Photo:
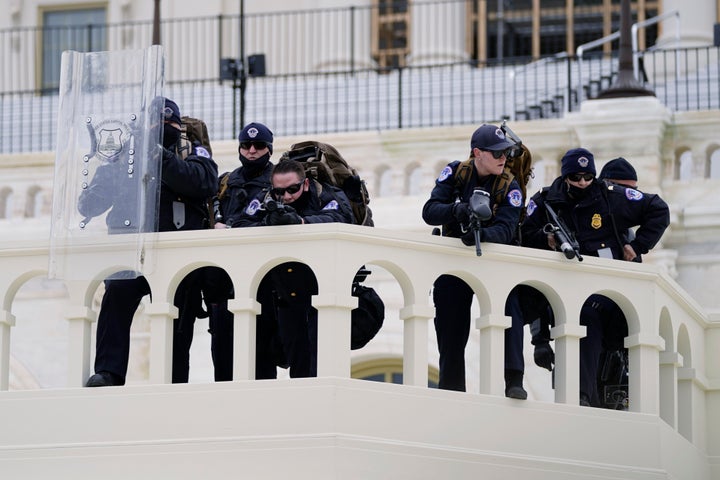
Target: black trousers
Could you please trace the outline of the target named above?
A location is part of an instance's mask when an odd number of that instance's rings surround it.
[[[94,368],[96,373],[103,372],[109,372],[122,379],[124,385],[128,367],[131,323],[142,298],[151,292],[146,279],[142,275],[136,278],[105,280],[105,289],[98,318],[96,341],[96,354]]]
[[[211,352],[213,363],[215,381],[231,381],[233,374],[234,315],[228,310],[228,300],[234,297],[232,281],[223,269],[216,267],[203,267],[192,272],[181,283],[176,293],[175,304],[179,309],[179,316],[174,322],[174,335],[172,377],[173,383],[186,383],[189,377],[190,357],[190,349],[193,338],[194,325],[196,318],[209,317],[209,332],[211,336]],[[262,307],[261,314],[256,317],[256,379],[271,379],[277,376],[276,364],[278,360],[276,333],[271,284],[267,281],[262,281],[256,298]],[[201,309],[204,303],[206,311]]]

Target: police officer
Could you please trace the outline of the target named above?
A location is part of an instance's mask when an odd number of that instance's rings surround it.
[[[189,230],[207,228],[208,220],[206,199],[215,193],[217,182],[217,166],[204,146],[195,145],[185,161],[178,157],[177,150],[182,124],[179,107],[172,100],[164,99],[163,115],[164,119],[159,210],[159,231]],[[105,281],[105,290],[98,318],[95,366],[95,374],[88,379],[86,386],[91,387],[124,385],[128,364],[130,337],[130,329],[134,314],[143,296],[150,293],[149,285],[143,276],[126,279],[109,279]],[[102,178],[96,175],[90,187],[84,192],[79,201],[80,214],[92,217],[99,214],[97,199],[113,194],[98,181]],[[107,216],[109,231],[113,231],[113,223],[117,218],[116,209],[127,203],[126,199],[103,207],[111,209]],[[175,304],[181,304],[182,300],[176,297]]]
[[[270,160],[273,150],[273,132],[262,123],[252,122],[244,127],[238,137],[238,152],[241,166],[221,176],[215,193],[215,229],[259,226],[262,219],[262,203],[271,186],[270,178],[273,164]],[[197,285],[201,292],[207,309],[211,339],[211,351],[214,367],[214,377],[216,381],[231,381],[233,372],[233,315],[227,308],[229,299],[235,297],[232,281],[223,269],[216,267],[204,267],[195,271],[199,277]],[[272,302],[270,286],[266,280],[259,285],[257,298],[263,309],[256,319],[256,379],[271,379],[277,376],[276,363],[282,362],[282,353],[273,340],[276,331],[274,317],[271,311]],[[173,350],[179,353],[174,356],[173,369],[173,382],[188,382],[190,341]],[[176,347],[183,335],[176,327]],[[270,319],[264,320],[269,315]]]
[[[575,148],[566,152],[561,161],[561,176],[532,197],[527,206],[527,215],[522,227],[523,246],[553,250],[558,247],[552,234],[545,233],[544,227],[549,221],[545,204],[550,204],[578,241],[581,254],[630,261],[647,252],[657,244],[669,224],[669,210],[667,205],[658,195],[647,195],[637,190],[603,182],[597,180],[593,153],[583,148]],[[606,298],[594,294],[582,308],[580,322],[587,327],[587,334],[580,342],[581,358],[580,401],[582,405],[598,405],[596,382],[598,363],[604,336],[601,311]],[[639,226],[634,239],[625,238],[622,234],[634,226]],[[605,299],[598,302],[596,296]]]
[[[317,311],[311,306],[311,296],[318,293],[317,281],[311,269],[305,264],[298,262],[287,262],[273,268],[268,275],[271,280],[275,304],[279,334],[292,378],[316,376],[317,371]],[[349,200],[341,189],[307,177],[303,165],[295,160],[283,160],[274,167],[272,174],[272,188],[269,199],[279,203],[267,202],[271,207],[264,210],[263,224],[270,226],[282,225],[340,222],[353,223],[354,219]]]
[[[475,239],[469,226],[471,215],[468,202],[475,189],[480,188],[488,193],[493,216],[481,223],[481,242],[509,244],[514,242],[524,199],[519,184],[514,179],[499,200],[493,188],[498,176],[503,173],[508,151],[515,144],[507,139],[502,129],[485,123],[472,134],[471,143],[470,162],[453,161],[442,169],[429,199],[425,204],[422,212],[423,220],[430,225],[442,225],[442,235],[459,238],[467,245],[474,245]],[[434,283],[433,296],[436,312],[434,320],[440,358],[439,388],[451,390],[465,391],[465,348],[469,337],[470,323],[470,313],[473,291],[465,282],[452,275],[442,275]],[[526,398],[527,394],[522,387],[522,371],[505,369],[506,395],[515,398]],[[511,302],[507,305],[513,309],[518,308],[517,302]],[[469,173],[463,173],[465,166],[469,165]],[[520,317],[519,312],[510,312],[515,316]]]

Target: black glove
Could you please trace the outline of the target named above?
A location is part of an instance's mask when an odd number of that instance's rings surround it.
[[[542,368],[549,369],[547,370],[552,371],[554,360],[554,353],[549,343],[540,343],[535,345],[534,352],[534,360],[537,365]]]
[[[302,224],[302,218],[291,206],[285,206],[281,209],[273,210],[267,214],[264,221],[265,225],[271,226],[278,225]]]
[[[474,232],[471,230],[461,236],[461,240],[464,245],[469,246],[474,246],[475,244],[475,237]]]
[[[456,221],[461,224],[467,224],[470,219],[470,211],[468,203],[457,203],[453,205],[453,215]]]

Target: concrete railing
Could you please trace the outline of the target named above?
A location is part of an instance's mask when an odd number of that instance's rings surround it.
[[[223,267],[234,282],[235,298],[229,305],[235,316],[234,380],[254,379],[255,318],[260,306],[254,299],[259,282],[272,267],[287,261],[300,261],[312,267],[320,292],[312,301],[318,312],[318,377],[350,377],[350,312],[357,302],[350,294],[352,277],[361,265],[378,265],[392,274],[402,292],[404,381],[405,385],[427,386],[428,326],[435,313],[429,293],[437,276],[448,273],[460,277],[472,287],[478,299],[480,315],[474,322],[480,334],[480,393],[503,397],[503,335],[511,320],[502,313],[509,291],[520,282],[536,287],[548,297],[558,322],[552,331],[556,349],[555,403],[578,404],[579,383],[579,341],[586,329],[577,322],[583,301],[594,292],[606,295],[618,303],[627,317],[629,334],[625,341],[630,360],[630,411],[659,416],[693,443],[704,445],[709,405],[720,388],[718,372],[710,367],[719,363],[720,353],[709,347],[720,338],[720,329],[672,279],[655,266],[588,258],[581,264],[567,260],[559,253],[485,243],[482,257],[476,257],[474,248],[463,247],[457,239],[340,224],[328,224],[159,234],[153,255],[156,267],[145,275],[153,291],[153,300],[144,313],[150,317],[150,384],[170,383],[173,319],[178,311],[172,304],[174,290],[185,275],[196,268],[208,265]],[[75,253],[81,280],[66,281],[72,308],[59,314],[68,318],[69,387],[80,387],[90,372],[91,332],[97,314],[91,302],[99,284],[108,272],[101,259],[108,248],[118,248],[111,243]],[[0,321],[0,390],[8,390],[10,334],[13,325],[12,304],[17,291],[30,277],[47,275],[48,245],[40,240],[36,244],[8,245],[0,253],[0,290],[3,300]]]

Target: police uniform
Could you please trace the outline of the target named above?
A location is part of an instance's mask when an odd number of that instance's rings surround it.
[[[457,186],[456,174],[462,162],[454,161],[444,167],[436,181],[429,200],[425,204],[422,212],[423,220],[430,225],[442,225],[442,235],[459,238],[467,245],[474,245],[474,235],[467,225],[459,224],[455,217],[454,210],[460,204],[468,202],[475,188],[481,188],[490,193],[490,205],[494,213],[490,219],[482,222],[480,236],[481,242],[512,244],[515,240],[519,220],[523,203],[522,193],[516,179],[512,182],[498,204],[493,189],[495,174],[480,179],[474,167],[468,181],[463,185]],[[463,280],[451,275],[442,275],[434,283],[433,296],[436,312],[434,321],[440,357],[439,389],[465,391],[465,348],[469,337],[470,323],[470,314],[473,291]]]
[[[208,226],[206,200],[215,193],[217,182],[217,166],[204,146],[195,146],[185,160],[180,159],[176,153],[177,144],[168,144],[168,148],[163,149],[159,206],[159,231],[176,231],[202,229]],[[98,317],[95,367],[95,373],[88,382],[88,386],[124,385],[128,364],[131,324],[136,310],[143,296],[150,293],[149,285],[143,276],[127,279],[109,279],[105,281],[105,292]],[[115,231],[115,222],[122,220],[122,205],[127,203],[127,198],[115,198],[107,217],[109,231]],[[180,124],[179,110],[173,102],[166,100],[165,117]],[[176,293],[175,304],[183,302]],[[79,206],[86,203],[81,200]]]
[[[227,179],[219,181],[213,194],[223,191],[218,200],[223,223],[229,228],[259,226],[262,219],[262,203],[271,185],[270,177],[274,165],[270,161],[272,150],[273,134],[264,124],[250,123],[239,133],[238,142],[265,142],[269,152],[257,159],[250,160],[240,154],[239,158],[242,165],[227,174]],[[192,273],[196,276],[195,290],[202,293],[209,319],[209,332],[211,336],[211,352],[214,368],[214,380],[219,381],[231,381],[233,373],[233,359],[234,317],[227,307],[228,300],[235,297],[232,281],[225,270],[218,267],[203,267]],[[281,349],[274,340],[276,331],[272,317],[272,300],[270,284],[264,280],[258,288],[257,299],[262,309],[256,320],[256,379],[272,379],[277,377],[276,364],[281,362]],[[188,315],[189,326],[183,325],[184,333],[176,327],[173,366],[173,382],[187,382],[189,371],[189,351],[192,338],[192,324],[196,316]]]
[[[313,272],[307,265],[299,262],[287,262],[273,268],[268,275],[271,284],[276,307],[277,326],[285,357],[290,369],[290,377],[295,378],[317,376],[317,310],[312,307],[311,296],[318,293],[317,281]],[[300,198],[289,205],[305,223],[353,223],[354,219],[349,200],[342,190],[333,186],[310,180],[308,191],[302,194]]]
[[[595,179],[583,190],[573,190],[565,181],[567,175],[576,172],[585,172],[595,174],[594,160],[591,153],[584,149],[572,149],[563,158],[562,176],[532,197],[528,203],[525,221],[522,226],[522,245],[536,248],[549,249],[547,234],[542,230],[549,221],[545,204],[550,204],[578,241],[581,254],[624,260],[623,246],[629,241],[623,234],[633,227],[638,226],[635,237],[629,243],[637,255],[645,254],[657,244],[669,224],[669,210],[667,205],[658,195],[646,194],[637,190],[603,182]],[[597,406],[598,402],[596,385],[598,362],[603,342],[609,343],[603,325],[603,311],[609,312],[614,311],[614,302],[602,295],[592,295],[581,310],[580,323],[587,327],[586,336],[580,340],[581,400]]]

